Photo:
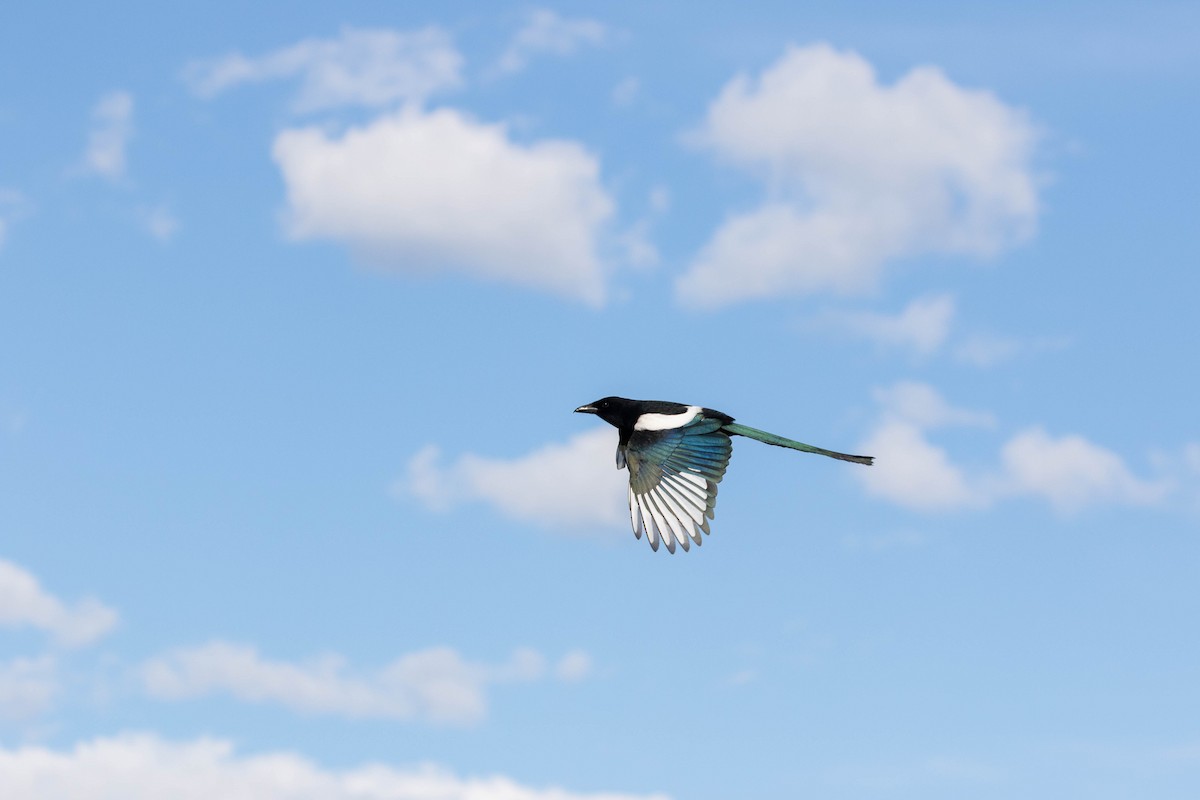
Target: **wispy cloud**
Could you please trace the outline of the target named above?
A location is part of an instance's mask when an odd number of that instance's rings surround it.
[[[134,98],[128,91],[114,91],[102,96],[93,109],[87,145],[83,159],[84,171],[112,180],[117,180],[125,176],[127,165],[127,147],[133,133]]]
[[[56,658],[46,655],[36,658],[18,658],[5,662],[0,662],[0,719],[12,721],[23,721],[39,716],[50,707],[60,690]]]
[[[208,738],[175,743],[150,733],[90,739],[63,750],[37,746],[0,748],[0,795],[7,800],[44,800],[49,797],[76,800],[106,800],[117,797],[127,800],[250,798],[257,800],[294,800],[301,797],[325,800],[670,800],[667,795],[611,792],[574,792],[560,788],[533,788],[501,775],[463,778],[435,765],[401,768],[375,764],[338,771],[326,769],[295,753],[283,751],[241,756],[230,741]]]
[[[432,648],[404,655],[377,671],[351,671],[341,656],[329,655],[302,663],[268,660],[250,646],[217,641],[198,647],[177,649],[144,663],[140,671],[143,686],[150,695],[163,699],[180,699],[225,693],[247,702],[279,705],[300,712],[362,718],[383,718],[463,725],[477,723],[487,714],[487,689],[496,684],[538,681],[552,672],[562,680],[578,680],[586,675],[591,664],[586,654],[577,651],[570,653],[552,669],[541,654],[531,649],[517,649],[506,663],[491,665],[467,661],[449,647]]]
[[[907,352],[921,360],[943,354],[959,363],[984,368],[1018,357],[1062,349],[1068,346],[1068,340],[1061,337],[1016,337],[974,332],[963,332],[957,321],[957,301],[951,293],[938,293],[915,298],[897,313],[847,310],[828,310],[813,316],[807,323],[813,327],[831,330],[868,341],[889,352]]]
[[[779,60],[756,77],[741,74],[724,87],[692,141],[764,178],[768,197],[758,209],[734,214],[723,222],[675,286],[680,301],[694,307],[714,307],[745,300],[787,294],[866,292],[879,284],[887,261],[928,252],[986,257],[1031,236],[1038,212],[1037,188],[1031,165],[1037,135],[1026,114],[1001,102],[991,92],[960,88],[935,67],[917,67],[890,86],[880,84],[871,65],[859,55],[820,44],[789,48]]]
[[[605,428],[576,435],[566,442],[546,445],[525,455],[510,459],[503,459],[467,454],[444,466],[440,464],[440,450],[434,446],[427,447],[413,457],[408,466],[408,474],[396,483],[396,491],[415,496],[430,508],[441,510],[463,503],[477,501],[489,504],[508,517],[538,523],[552,529],[567,530],[606,525],[615,526],[626,520],[627,488],[625,474],[615,467],[616,437],[611,429]]]
[[[111,631],[118,622],[117,612],[91,597],[69,605],[43,589],[35,576],[12,562],[0,559],[0,626],[15,627],[33,627],[47,632],[60,644],[67,647],[78,647],[91,644]]]
[[[17,190],[12,188],[0,186],[0,250],[5,245],[12,222],[29,212],[30,204],[24,194]]]
[[[641,81],[635,76],[628,76],[613,87],[611,94],[611,98],[614,105],[622,108],[630,106],[638,97],[641,91]]]
[[[995,425],[994,416],[987,412],[967,410],[951,406],[932,386],[914,381],[901,381],[889,387],[874,390],[873,394],[882,411],[882,421],[897,421],[910,423],[922,429],[927,429],[952,426],[979,427],[991,427]]]
[[[959,362],[980,367],[988,367],[1019,356],[1063,350],[1071,345],[1067,337],[1043,337],[1023,338],[977,333],[967,336],[951,348],[953,357]]]
[[[1014,338],[989,335],[975,335],[963,340],[955,349],[954,356],[961,362],[982,367],[986,367],[1010,359],[1016,355],[1021,348],[1021,343]]]
[[[557,663],[554,668],[555,678],[565,682],[576,682],[591,676],[593,669],[593,664],[591,656],[582,650],[573,650],[564,655]]]
[[[897,315],[860,311],[830,311],[814,319],[817,324],[844,331],[851,335],[866,339],[884,347],[910,351],[921,356],[928,356],[942,348],[949,334],[955,313],[955,300],[951,294],[939,294],[914,299]]]
[[[1171,479],[1137,477],[1119,455],[1078,435],[1052,436],[1039,427],[1029,427],[1010,437],[1001,447],[996,463],[967,468],[955,462],[946,449],[931,442],[927,432],[947,426],[993,426],[992,415],[951,407],[932,387],[917,383],[903,383],[876,393],[881,409],[878,423],[860,447],[877,458],[874,468],[855,473],[869,493],[905,507],[925,511],[988,507],[1008,497],[1034,497],[1045,501],[1063,514],[1101,505],[1155,506],[1161,503],[1173,489]]]
[[[496,65],[497,72],[511,74],[524,69],[533,57],[544,55],[566,56],[573,53],[583,46],[595,46],[605,44],[613,35],[608,26],[596,20],[585,18],[566,18],[549,9],[538,9],[530,13],[525,24],[517,33],[499,59]]]
[[[411,107],[336,136],[318,127],[284,130],[275,140],[273,153],[287,188],[286,228],[294,239],[330,239],[348,244],[363,260],[380,269],[415,274],[455,271],[486,280],[521,285],[555,293],[598,306],[606,300],[608,266],[600,254],[602,236],[615,204],[601,184],[599,160],[576,142],[549,139],[524,145],[511,140],[504,125],[480,123],[450,108],[424,112]]]
[[[463,60],[447,33],[435,27],[409,32],[380,29],[361,29],[347,27],[336,38],[324,39],[311,38],[260,56],[248,57],[238,53],[192,62],[185,70],[185,78],[195,93],[203,97],[212,97],[239,85],[297,78],[301,84],[293,105],[297,112],[314,112],[342,106],[382,107],[404,102],[419,102],[433,94],[458,87]]]
[[[137,214],[138,219],[147,233],[153,238],[161,242],[169,242],[179,230],[180,224],[176,216],[166,206],[154,206],[140,209]]]
[[[1200,442],[1189,442],[1175,453],[1158,455],[1155,460],[1167,473],[1179,476],[1179,481],[1185,502],[1189,503],[1192,511],[1200,514]]]

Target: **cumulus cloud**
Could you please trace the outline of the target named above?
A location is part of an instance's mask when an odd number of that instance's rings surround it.
[[[578,793],[559,788],[532,788],[505,776],[461,777],[435,765],[399,768],[378,763],[340,771],[328,770],[295,753],[276,752],[253,755],[236,754],[232,742],[213,738],[174,743],[151,734],[131,734],[80,742],[70,749],[58,750],[40,746],[0,749],[0,795],[7,800],[42,800],[53,797],[74,800],[157,800],[168,797],[177,800],[294,800],[299,797],[308,800],[670,800],[665,794]]]
[[[586,45],[602,45],[611,38],[611,32],[607,26],[593,19],[581,18],[566,18],[549,9],[538,9],[530,13],[525,24],[517,33],[498,61],[496,68],[500,73],[514,73],[524,69],[531,58],[540,55],[569,55]]]
[[[361,29],[346,27],[336,39],[311,39],[256,57],[248,57],[238,53],[194,62],[185,69],[185,78],[195,93],[203,97],[212,97],[241,84],[298,78],[301,86],[293,104],[297,112],[311,112],[344,106],[384,107],[402,102],[419,102],[433,94],[459,86],[463,59],[445,32],[434,27],[408,32],[380,29]]]
[[[413,274],[452,270],[485,279],[538,288],[600,306],[606,296],[606,265],[598,253],[601,230],[613,211],[613,202],[600,183],[598,159],[576,143],[554,139],[525,144],[512,141],[503,125],[480,123],[450,108],[427,112],[411,107],[336,135],[315,127],[285,130],[276,137],[272,151],[287,188],[286,227],[295,239],[330,239],[347,244],[366,261],[382,269]]]
[[[41,714],[51,706],[59,691],[56,660],[51,656],[43,656],[36,658],[18,658],[5,662],[0,662],[0,719],[15,721],[31,719]]]
[[[127,91],[115,91],[102,96],[93,109],[91,125],[83,161],[84,170],[111,180],[117,180],[125,175],[127,160],[126,152],[128,143],[133,134],[134,97]]]
[[[537,523],[553,529],[568,529],[592,526],[614,526],[627,519],[627,485],[625,473],[618,471],[615,464],[616,436],[608,427],[575,435],[564,443],[551,443],[518,458],[502,459],[466,454],[446,465],[440,464],[440,450],[435,446],[425,447],[410,460],[406,477],[397,482],[395,489],[413,495],[433,510],[444,510],[452,506],[473,501],[485,502],[510,518]]]
[[[931,442],[927,432],[949,426],[993,426],[991,415],[951,407],[932,387],[917,383],[903,383],[875,393],[882,410],[878,422],[861,447],[876,457],[875,467],[855,474],[869,493],[902,506],[924,511],[990,507],[1000,500],[1015,497],[1034,497],[1047,501],[1059,512],[1077,512],[1087,507],[1106,504],[1152,506],[1162,502],[1173,487],[1170,480],[1135,476],[1120,456],[1078,435],[1054,437],[1038,427],[1027,428],[1006,440],[996,462],[966,467],[955,462],[944,448]]]
[[[955,302],[952,295],[940,294],[914,299],[897,316],[873,312],[831,311],[817,318],[817,322],[890,348],[909,350],[920,356],[928,356],[939,350],[947,339],[955,313]]]
[[[1090,505],[1110,503],[1147,506],[1156,504],[1164,498],[1171,487],[1167,481],[1142,479],[1134,476],[1119,456],[1077,435],[1053,437],[1040,428],[1034,427],[1017,434],[1004,445],[1001,454],[1007,484],[1002,488],[1013,493],[1040,496],[1061,511],[1075,511]]]
[[[91,644],[112,630],[118,622],[118,613],[91,597],[69,605],[44,590],[33,575],[14,563],[0,559],[0,626],[38,628],[51,634],[58,643],[67,647],[77,647]]]
[[[494,665],[468,662],[451,648],[438,647],[407,654],[375,672],[350,671],[341,656],[329,655],[302,663],[268,660],[249,646],[214,641],[203,646],[177,649],[146,662],[139,671],[144,689],[159,699],[185,699],[224,692],[246,702],[280,705],[299,712],[337,715],[355,718],[383,718],[463,725],[477,723],[486,716],[488,687],[497,684],[543,680],[548,671],[545,658],[535,650],[517,649],[506,663]],[[563,661],[556,667],[561,678],[564,670],[574,676],[580,671],[574,661]],[[566,659],[578,659],[572,653]]]
[[[675,286],[679,300],[694,307],[712,307],[773,295],[830,292],[847,294],[867,291],[879,284],[886,261],[926,253],[980,256],[993,254],[1032,235],[1039,204],[1031,162],[1037,135],[1026,114],[1001,102],[990,92],[961,88],[934,67],[916,67],[891,85],[880,84],[872,66],[859,55],[820,44],[789,48],[779,60],[756,77],[740,75],[727,84],[708,109],[707,119],[691,139],[719,156],[764,178],[770,191],[759,208],[733,214],[722,223]]]
[[[929,441],[922,429],[910,422],[895,420],[880,424],[861,446],[875,457],[875,465],[868,476],[858,476],[868,493],[912,509],[927,511],[987,506],[987,500],[967,478],[962,468],[952,462],[947,452]]]

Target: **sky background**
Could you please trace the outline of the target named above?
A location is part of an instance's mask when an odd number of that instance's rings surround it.
[[[42,4],[0,11],[0,796],[23,798],[183,798],[471,800],[716,800],[720,798],[1195,798],[1200,790],[1200,380],[1196,366],[1200,182],[1200,10],[1192,3],[819,4],[345,3]],[[709,405],[758,428],[878,460],[870,469],[738,440],[705,546],[672,556],[632,537],[612,428],[570,410],[608,394]]]

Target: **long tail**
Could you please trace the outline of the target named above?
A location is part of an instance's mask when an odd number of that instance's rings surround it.
[[[826,450],[773,434],[736,423],[727,423],[721,427],[726,432],[732,435],[742,435],[772,445],[789,448],[805,452],[818,454],[845,461],[867,465],[873,465],[873,457],[868,456],[852,455]]]

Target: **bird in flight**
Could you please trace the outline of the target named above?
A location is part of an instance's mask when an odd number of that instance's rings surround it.
[[[618,429],[617,469],[629,468],[629,505],[632,528],[638,540],[645,534],[652,549],[658,551],[660,539],[673,554],[677,545],[689,551],[689,540],[702,545],[702,533],[709,533],[709,520],[713,518],[718,484],[726,471],[732,450],[731,436],[740,435],[769,444],[871,466],[873,457],[833,452],[736,423],[733,417],[712,409],[672,402],[631,400],[619,397],[607,397],[575,409],[577,413],[593,413]]]

